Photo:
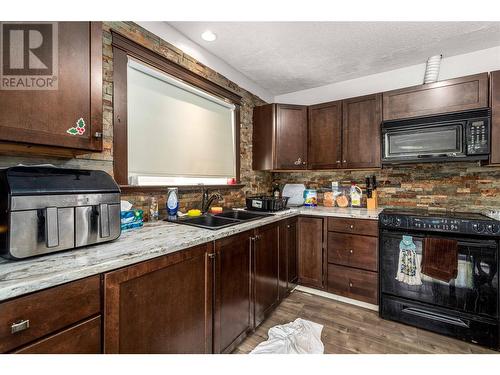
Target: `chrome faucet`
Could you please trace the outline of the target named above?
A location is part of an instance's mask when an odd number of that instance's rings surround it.
[[[210,207],[215,200],[219,201],[224,200],[222,196],[219,192],[215,192],[210,195],[209,194],[208,189],[202,188],[202,193],[201,210],[203,214],[207,213],[209,211]]]

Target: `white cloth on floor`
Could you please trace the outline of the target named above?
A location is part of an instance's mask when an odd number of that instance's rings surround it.
[[[321,334],[323,325],[299,318],[293,322],[275,326],[269,329],[268,334],[268,340],[261,343],[255,348],[254,348],[250,354],[324,354],[324,346],[321,340]]]

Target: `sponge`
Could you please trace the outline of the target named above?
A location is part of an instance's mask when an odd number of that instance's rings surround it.
[[[190,217],[194,217],[201,216],[201,211],[198,209],[192,209],[188,211],[187,214]]]

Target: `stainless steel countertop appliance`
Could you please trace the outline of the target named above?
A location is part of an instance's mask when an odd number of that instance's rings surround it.
[[[496,350],[500,349],[500,327],[499,256],[500,222],[483,215],[475,213],[435,212],[423,210],[402,210],[386,209],[379,216],[379,275],[380,314],[382,318],[393,320],[492,348]],[[442,274],[449,271],[443,279]]]
[[[10,259],[20,259],[79,247],[114,240],[120,236],[120,189],[111,176],[102,171],[71,169],[43,166],[17,166],[0,170],[0,256]]]

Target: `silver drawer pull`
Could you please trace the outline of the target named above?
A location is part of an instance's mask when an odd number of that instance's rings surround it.
[[[350,254],[353,254],[353,250],[351,248],[349,251]]]
[[[354,225],[351,224],[349,227],[350,229],[354,229]]]
[[[30,326],[30,321],[28,320],[21,320],[17,322],[11,324],[11,334],[15,334],[15,333],[23,331],[29,328]]]

